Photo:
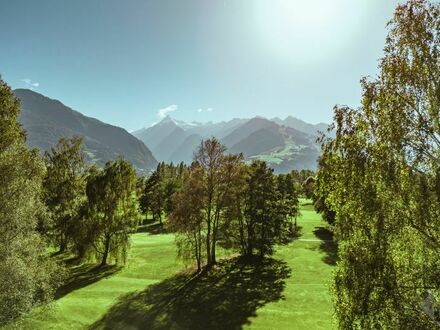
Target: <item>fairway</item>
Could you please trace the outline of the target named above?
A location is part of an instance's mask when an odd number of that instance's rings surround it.
[[[177,258],[173,235],[142,232],[132,235],[132,243],[127,266],[121,269],[109,269],[105,276],[99,276],[91,271],[82,276],[47,309],[34,311],[21,326],[26,329],[85,329],[91,326],[96,327],[143,329],[141,325],[146,318],[150,321],[154,304],[167,306],[154,315],[154,322],[161,322],[165,319],[164,323],[154,323],[154,327],[163,328],[170,324],[176,325],[171,317],[179,317],[179,325],[192,323],[181,323],[182,316],[175,313],[198,316],[197,306],[193,304],[199,300],[196,296],[185,306],[176,304],[170,311],[175,286],[188,283],[182,281],[182,276],[174,276],[185,267]],[[250,288],[243,284],[243,278],[235,278],[235,282],[228,281],[229,274],[236,274],[234,266],[219,267],[217,274],[199,279],[191,290],[203,296],[203,285],[212,286],[213,277],[218,287],[215,297],[205,298],[202,308],[203,313],[209,313],[209,309],[223,299],[228,301],[221,313],[234,326],[240,325],[252,329],[332,329],[332,309],[329,289],[332,267],[335,261],[335,247],[325,228],[325,224],[311,206],[302,199],[301,214],[297,224],[302,227],[302,236],[297,240],[287,245],[278,247],[272,264],[283,270],[289,269],[289,276],[284,272],[272,284],[270,275],[265,283],[255,282],[258,273],[245,266],[247,278],[253,281],[249,285],[261,284],[262,289],[253,295],[246,295]],[[235,296],[221,288],[231,287],[241,300],[237,301]],[[279,284],[279,288],[270,288],[275,282]],[[148,299],[152,299],[149,306],[143,306]],[[117,327],[114,322],[124,320]],[[238,280],[242,289],[236,289]],[[221,320],[216,327],[221,328]]]
[[[302,227],[302,234],[300,238],[286,246],[279,246],[274,257],[285,261],[291,269],[291,277],[286,280],[286,286],[283,293],[284,299],[267,305],[257,311],[257,316],[250,319],[249,329],[330,329],[335,328],[332,319],[332,305],[329,287],[331,281],[332,269],[336,259],[336,247],[334,243],[328,241],[330,238],[328,232],[324,229],[326,225],[321,218],[305,200],[301,200],[301,210],[302,216],[298,220],[298,225]]]

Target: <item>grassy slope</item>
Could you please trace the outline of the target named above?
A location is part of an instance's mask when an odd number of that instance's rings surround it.
[[[269,303],[256,311],[256,316],[250,318],[247,327],[254,329],[330,329],[332,325],[332,310],[328,284],[330,280],[333,260],[332,247],[325,243],[316,241],[317,235],[321,238],[322,231],[314,232],[317,228],[324,225],[318,216],[310,206],[303,206],[301,211],[303,215],[298,222],[302,229],[303,234],[300,240],[278,248],[275,258],[284,260],[291,269],[291,277],[285,280],[286,287],[282,293],[285,299]],[[24,328],[33,329],[73,329],[84,328],[100,319],[116,302],[118,297],[124,294],[145,289],[149,285],[159,282],[177,273],[183,266],[181,262],[177,260],[173,236],[168,234],[151,235],[144,233],[139,233],[132,236],[132,248],[130,253],[128,265],[119,272],[90,284],[80,286],[56,301],[51,310],[36,310],[23,324]],[[301,239],[310,239],[315,241],[301,241]]]

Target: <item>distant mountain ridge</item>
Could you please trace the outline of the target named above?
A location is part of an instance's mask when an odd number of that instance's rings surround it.
[[[74,135],[83,136],[87,162],[102,165],[109,160],[115,159],[120,156],[133,164],[138,172],[146,174],[157,165],[157,161],[150,150],[139,140],[122,128],[104,123],[94,118],[88,117],[66,106],[58,100],[51,99],[43,95],[27,89],[15,89],[14,94],[20,99],[21,107],[20,121],[28,136],[27,141],[30,147],[37,147],[44,151],[50,150],[51,147],[55,146],[61,137],[70,137]]]
[[[217,138],[228,147],[229,152],[237,153],[241,152],[247,160],[258,159],[264,160],[278,172],[288,172],[293,169],[316,169],[317,161],[320,151],[316,142],[319,132],[325,132],[328,125],[323,123],[311,124],[290,116],[283,120],[278,118],[268,119],[261,117],[256,117],[249,119],[243,119],[235,118],[230,121],[215,123],[186,123],[167,116],[160,122],[150,127],[135,131],[131,133],[140,139],[150,148],[157,159],[161,161],[178,163],[182,161],[189,164],[192,160],[194,151],[203,139],[213,136]]]
[[[283,120],[281,119],[276,117],[272,119],[270,119],[280,125],[288,126],[289,127],[294,128],[304,133],[311,134],[316,134],[316,136],[319,132],[326,133],[329,126],[329,125],[325,123],[311,124],[299,119],[292,116],[288,116]]]

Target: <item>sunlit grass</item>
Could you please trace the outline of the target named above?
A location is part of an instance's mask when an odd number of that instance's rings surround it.
[[[332,311],[330,294],[328,287],[331,276],[333,260],[329,259],[329,252],[315,234],[317,228],[326,226],[310,205],[301,206],[302,217],[298,219],[298,225],[302,227],[302,235],[300,239],[287,245],[278,247],[274,257],[289,269],[290,277],[286,276],[280,277],[280,297],[258,303],[258,299],[264,298],[264,291],[260,292],[255,288],[255,294],[247,295],[247,289],[241,293],[240,302],[229,302],[225,306],[231,310],[221,310],[225,317],[231,316],[228,322],[242,322],[244,326],[254,329],[330,329],[332,325]],[[104,318],[112,320],[112,313],[118,310],[115,304],[121,302],[119,298],[128,294],[131,299],[137,295],[133,292],[139,292],[139,298],[149,287],[160,288],[181,278],[175,276],[185,267],[177,256],[173,234],[153,234],[142,232],[132,235],[132,244],[127,265],[120,270],[109,270],[108,275],[95,280],[95,273],[86,273],[90,281],[72,287],[48,309],[37,309],[23,322],[22,327],[29,329],[84,329]],[[244,286],[251,290],[252,286],[245,278],[238,277],[232,282],[224,278],[229,274],[220,268],[211,276],[218,279],[214,298],[203,297],[204,301],[200,309],[206,312],[214,302],[221,299],[223,293],[225,299],[231,300],[233,296],[228,290],[238,290]],[[173,310],[178,312],[179,308],[193,314],[197,312],[197,295],[190,301],[177,297]],[[127,314],[127,323],[138,324],[146,318],[144,314],[141,319],[133,319]],[[200,280],[194,290],[202,290],[199,286],[206,285],[211,278],[206,276],[204,280]],[[134,306],[141,306],[143,301],[135,301]],[[237,308],[246,302],[247,308]],[[267,290],[259,280],[261,289]],[[307,200],[301,200],[301,204],[307,204]],[[250,279],[256,281],[255,273]],[[167,297],[172,297],[171,293],[167,292]],[[225,263],[225,267],[234,267]],[[130,316],[142,315],[134,313]],[[175,320],[167,320],[177,322],[181,319]]]

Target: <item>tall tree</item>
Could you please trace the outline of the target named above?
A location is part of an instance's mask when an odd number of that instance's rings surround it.
[[[292,174],[289,173],[285,175],[281,174],[277,176],[277,188],[280,195],[280,202],[283,203],[286,209],[286,213],[289,219],[295,219],[295,229],[291,228],[290,227],[290,231],[295,231],[297,225],[296,221],[299,214],[299,202],[298,198],[299,192],[295,184]]]
[[[58,280],[57,275],[61,273],[57,267],[48,257],[46,253],[46,245],[40,234],[36,230],[38,219],[44,216],[45,210],[41,200],[41,187],[44,174],[44,167],[41,161],[37,150],[29,150],[25,144],[25,134],[21,128],[18,120],[20,108],[19,102],[14,96],[11,90],[4,81],[0,80],[0,227],[0,325],[11,321],[24,314],[36,305],[46,302],[50,300]]]
[[[240,171],[236,171],[243,160],[242,154],[236,155],[225,156],[226,147],[220,143],[217,139],[213,138],[201,142],[193,160],[198,163],[203,170],[204,174],[202,182],[205,192],[205,202],[203,206],[205,215],[207,260],[208,265],[212,265],[216,263],[216,251],[217,241],[219,237],[219,228],[227,218],[223,216],[223,212],[228,206],[226,202],[233,191],[232,187],[237,175],[240,175]]]
[[[432,329],[440,327],[440,202],[440,128],[439,124],[440,84],[440,4],[421,0],[413,0],[398,6],[391,22],[378,77],[371,81],[366,79],[362,81],[363,93],[362,106],[356,110],[343,107],[335,107],[336,138],[324,141],[322,159],[325,168],[321,168],[319,176],[322,185],[328,185],[325,191],[325,202],[336,214],[335,233],[339,243],[339,258],[334,285],[336,312],[340,327],[346,329],[386,328],[401,329]]]
[[[214,233],[217,232],[217,221],[216,216],[219,215],[219,209],[217,212],[216,196],[220,195],[220,172],[226,147],[220,143],[217,139],[213,138],[202,142],[196,152],[194,159],[202,168],[204,175],[201,183],[204,187],[206,200],[203,206],[204,207],[206,228],[206,238],[207,260],[209,266],[216,263],[215,256],[212,256],[213,248],[215,253],[216,238]]]
[[[206,257],[207,266],[211,266],[216,263],[216,250],[217,242],[224,237],[221,228],[227,228],[231,213],[227,212],[237,191],[236,187],[242,175],[243,155],[225,155],[226,148],[217,139],[213,138],[202,142],[196,152],[193,164],[189,170],[186,181],[183,186],[183,191],[176,194],[174,210],[171,215],[171,226],[184,234],[187,228],[191,228],[195,238],[204,240],[203,244],[197,243],[198,248],[203,246],[206,253],[199,252],[200,257]],[[189,210],[187,200],[197,199]],[[195,197],[193,191],[198,192]]]
[[[277,181],[272,169],[267,167],[266,162],[256,161],[250,165],[247,187],[245,194],[245,204],[244,217],[246,244],[246,254],[252,255],[256,248],[261,258],[267,255],[273,254],[273,246],[281,240],[285,232],[288,222],[288,216],[289,210],[284,203],[282,195],[277,188]]]
[[[174,195],[174,202],[175,206],[169,220],[168,227],[177,232],[176,240],[179,256],[183,258],[186,262],[196,261],[198,270],[201,270],[202,265],[206,259],[206,252],[204,226],[204,214],[201,205],[205,204],[205,198],[203,186],[203,170],[197,163],[193,163],[188,171],[184,181],[184,185],[182,191],[178,192]]]
[[[84,179],[85,167],[82,138],[76,136],[71,138],[61,138],[58,145],[45,154],[45,159],[47,171],[44,181],[44,194],[45,200],[52,222],[51,228],[49,229],[54,240],[58,246],[60,251],[65,251],[69,243],[74,240],[75,232],[75,222],[79,222],[79,209],[85,198],[85,183]],[[78,251],[81,255],[84,251]]]
[[[90,220],[89,232],[90,230],[91,243],[97,256],[101,258],[101,265],[106,265],[109,257],[113,257],[117,262],[121,260],[125,262],[127,252],[129,245],[129,234],[134,231],[140,219],[139,207],[136,192],[136,184],[137,180],[135,171],[131,164],[121,159],[112,162],[108,162],[103,170],[97,171],[88,177],[86,190],[88,199],[88,216]]]

